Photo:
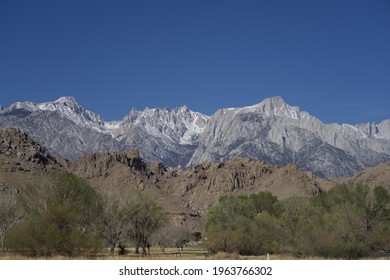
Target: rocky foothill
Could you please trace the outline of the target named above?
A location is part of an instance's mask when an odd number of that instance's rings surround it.
[[[68,163],[66,160],[52,157],[43,147],[33,140],[26,134],[17,129],[12,128],[1,131],[0,129],[0,194],[8,193],[9,194],[19,192],[22,187],[34,177],[52,170],[62,170],[66,167]]]

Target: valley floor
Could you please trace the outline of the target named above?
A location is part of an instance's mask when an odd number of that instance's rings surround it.
[[[288,254],[284,255],[279,254],[275,255],[270,254],[269,256],[265,255],[259,256],[244,256],[233,253],[229,253],[221,252],[214,255],[203,248],[194,246],[184,248],[182,251],[175,248],[168,248],[165,250],[165,254],[157,247],[152,247],[149,255],[138,254],[138,255],[131,253],[135,250],[131,247],[125,255],[119,255],[117,251],[112,256],[108,250],[104,251],[99,254],[92,256],[83,256],[75,257],[57,256],[46,258],[28,258],[28,257],[10,253],[0,254],[0,261],[3,260],[195,260],[267,260],[269,257],[269,260],[329,260],[322,257],[296,257]],[[382,258],[376,258],[362,259],[365,260],[390,260],[390,257],[386,257]]]

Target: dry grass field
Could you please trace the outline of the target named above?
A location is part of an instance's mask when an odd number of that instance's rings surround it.
[[[199,246],[189,246],[180,251],[176,248],[167,248],[163,254],[159,247],[150,247],[150,254],[145,255],[143,254],[133,254],[134,250],[133,248],[128,248],[125,255],[119,255],[117,250],[112,256],[108,249],[101,252],[100,254],[89,256],[68,257],[64,256],[55,256],[48,258],[41,257],[37,258],[31,258],[24,256],[7,252],[2,255],[0,253],[0,260],[28,260],[32,259],[37,260],[222,260],[226,259],[241,260],[266,260],[268,256],[241,256],[235,253],[226,253],[222,252],[215,254],[210,253],[205,249]],[[272,259],[292,259],[292,257],[285,256],[271,256]]]
[[[89,256],[69,257],[63,256],[55,256],[48,258],[31,258],[6,252],[4,255],[0,255],[0,260],[78,260],[267,260],[268,256],[267,255],[261,256],[242,256],[238,254],[221,252],[216,254],[213,254],[202,248],[197,246],[190,246],[181,251],[176,248],[168,248],[165,250],[165,254],[157,247],[151,247],[150,254],[145,255],[141,254],[133,254],[134,249],[130,247],[125,255],[119,255],[117,251],[112,256],[108,250],[102,251],[100,254]],[[296,258],[290,255],[270,255],[268,259],[275,260],[295,260]],[[324,258],[302,258],[309,260],[319,260]]]
[[[0,253],[0,261],[3,260],[267,260],[268,258],[271,260],[326,260],[322,257],[304,257],[300,258],[289,254],[281,255],[283,254],[274,255],[270,254],[269,256],[265,255],[259,256],[244,256],[234,253],[229,253],[221,252],[214,254],[210,253],[205,249],[198,245],[185,247],[182,251],[175,248],[167,248],[163,254],[159,247],[150,247],[150,254],[145,255],[143,254],[133,254],[135,248],[128,248],[125,255],[119,255],[117,250],[112,256],[108,249],[101,252],[99,254],[88,256],[69,257],[63,256],[55,256],[48,258],[41,257],[37,258],[31,258],[24,256],[7,252],[2,255]],[[389,256],[384,258],[378,258],[378,260],[390,260]],[[369,258],[370,260],[375,258]]]

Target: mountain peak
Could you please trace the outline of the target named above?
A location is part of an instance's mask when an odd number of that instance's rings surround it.
[[[176,108],[178,109],[176,110],[181,111],[187,111],[185,112],[190,111],[189,107],[186,105],[184,105]]]
[[[262,101],[261,103],[266,103],[271,104],[278,107],[285,105],[287,105],[287,104],[281,96],[275,96],[273,97],[267,98]]]
[[[267,116],[284,116],[295,119],[298,119],[300,115],[300,110],[298,107],[289,105],[284,101],[282,97],[278,96],[274,96],[276,97],[267,98],[257,105],[255,106],[260,108]]]
[[[79,107],[79,104],[77,102],[74,97],[70,96],[63,96],[56,100],[54,103],[57,103],[62,104],[66,106],[75,108]]]
[[[261,107],[276,108],[286,107],[289,106],[281,96],[273,96],[275,97],[266,98],[255,106]]]

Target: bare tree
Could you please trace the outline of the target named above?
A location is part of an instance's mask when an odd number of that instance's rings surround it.
[[[130,194],[128,202],[129,208],[130,221],[129,234],[130,238],[135,244],[135,254],[140,254],[139,249],[142,248],[142,253],[145,254],[147,253],[146,249],[150,246],[149,240],[152,234],[156,232],[162,225],[166,219],[166,214],[163,209],[156,200],[149,195],[145,193],[139,191],[135,191]]]
[[[188,244],[190,237],[190,233],[184,229],[180,228],[177,227],[171,224],[165,226],[155,234],[153,236],[153,241],[157,243],[164,254],[166,253],[165,250],[169,247],[174,247],[180,249],[181,249]]]
[[[5,241],[8,233],[10,229],[17,224],[17,222],[21,219],[22,215],[21,213],[22,213],[17,206],[14,197],[9,195],[5,195],[7,196],[0,196],[0,238],[2,251],[4,254],[5,248]]]
[[[110,247],[111,254],[113,254],[117,243],[122,239],[125,232],[128,227],[130,219],[129,211],[128,206],[123,198],[118,195],[113,193],[105,192],[103,195],[103,210],[101,216],[99,217],[101,228],[100,232],[103,238]]]

